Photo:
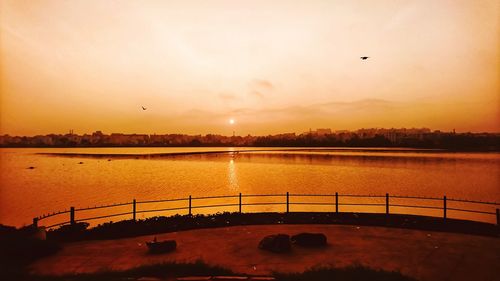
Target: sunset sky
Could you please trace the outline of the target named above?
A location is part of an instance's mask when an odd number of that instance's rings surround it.
[[[465,131],[500,131],[500,1],[466,0],[293,1],[76,1],[10,1],[0,0],[0,134],[27,135],[67,132],[71,129],[80,134],[101,130],[106,133],[216,133],[228,135],[234,130],[241,135],[307,131],[311,128],[354,129],[365,127],[429,127],[433,129]],[[360,56],[370,56],[368,60],[360,60]]]

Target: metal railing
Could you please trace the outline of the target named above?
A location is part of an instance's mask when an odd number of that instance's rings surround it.
[[[72,224],[113,217],[131,215],[131,219],[136,220],[137,214],[156,213],[171,211],[176,211],[178,215],[180,211],[187,211],[187,215],[192,215],[195,209],[217,208],[238,207],[238,212],[242,213],[245,206],[276,206],[285,205],[283,212],[290,213],[290,206],[294,205],[301,206],[319,206],[332,207],[328,212],[339,213],[339,207],[385,207],[385,214],[415,214],[411,213],[391,212],[391,207],[413,209],[441,210],[442,214],[441,217],[446,220],[448,211],[496,216],[497,225],[500,225],[500,213],[499,211],[500,203],[448,198],[446,196],[440,197],[405,196],[384,194],[380,195],[338,194],[337,192],[333,194],[292,194],[287,192],[284,194],[245,194],[217,196],[190,197],[173,199],[152,200],[138,201],[135,199],[131,202],[113,204],[82,208],[71,207],[67,210],[52,213],[33,218],[33,225],[38,227],[41,221],[53,217],[60,217],[65,214],[69,214],[69,220],[45,226],[47,228],[52,228],[68,224]],[[89,210],[106,209],[131,205],[130,211],[114,213],[88,217],[77,218],[75,213]],[[170,206],[166,208],[158,208],[138,210],[137,205],[146,206],[153,203],[183,203],[181,206]],[[390,203],[391,199],[402,200],[410,200],[421,202],[433,202],[434,205],[423,204],[417,205],[412,205],[408,203]],[[250,198],[277,198],[281,201],[249,202],[243,201]],[[317,198],[328,199],[328,201],[317,201],[309,202],[290,200],[291,197],[295,199],[299,198]],[[214,204],[206,204],[194,205],[193,202],[208,200],[220,200],[221,198],[225,202]],[[354,202],[346,200],[339,200],[343,198],[353,198],[357,199],[361,198],[374,200],[377,202]],[[449,207],[448,202],[457,202],[461,205],[472,206],[469,208]],[[226,208],[222,211],[229,211]],[[477,208],[477,206],[482,206],[482,208]]]

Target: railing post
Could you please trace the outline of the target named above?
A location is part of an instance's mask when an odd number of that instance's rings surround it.
[[[338,192],[336,192],[335,195],[335,205],[337,215],[339,211],[338,205],[339,207],[338,196]]]
[[[388,216],[389,212],[389,195],[390,194],[386,193],[386,213]]]
[[[496,211],[497,222],[497,226],[500,226],[500,209],[497,208]]]
[[[189,199],[189,215],[192,215],[192,197],[190,194]]]
[[[136,199],[133,199],[133,220],[136,221]]]
[[[289,213],[289,192],[287,192],[286,195],[286,213]]]
[[[75,209],[74,207],[70,207],[70,224],[73,225],[75,224]]]
[[[445,221],[447,217],[447,199],[445,195],[443,198],[443,217]]]
[[[239,193],[239,213],[243,212],[242,211],[242,195],[243,194]]]
[[[36,218],[33,218],[33,225],[34,227],[38,227],[38,219],[39,221],[38,217],[34,217]],[[498,216],[498,208],[497,210],[497,218]]]

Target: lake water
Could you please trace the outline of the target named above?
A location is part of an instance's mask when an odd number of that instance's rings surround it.
[[[392,149],[351,149],[207,148],[47,148],[9,149],[0,149],[0,223],[18,226],[31,223],[33,217],[54,211],[98,205],[132,201],[134,198],[139,201],[202,196],[250,194],[323,194],[350,194],[403,195],[456,198],[500,202],[500,153],[455,153],[420,150]],[[464,213],[450,211],[448,216],[496,222],[496,216]],[[186,207],[187,201],[182,202],[138,204],[138,210],[176,206]],[[319,206],[291,205],[291,211],[333,211],[335,206]],[[292,197],[291,202],[315,202],[334,203],[334,197]],[[284,211],[285,205],[259,206],[245,206],[244,211]],[[405,212],[440,216],[443,211],[421,210],[410,210],[391,206],[391,212]],[[367,211],[384,212],[386,207],[343,206],[341,211]],[[245,202],[267,202],[284,203],[285,196],[264,198],[244,198]],[[210,203],[238,203],[238,198],[210,200]],[[187,154],[172,155],[172,153],[201,152],[214,152],[241,151],[237,153]],[[156,215],[165,215],[173,212],[138,213],[138,218]],[[225,210],[220,209],[195,209],[196,213],[207,213]],[[410,200],[391,199],[391,204],[416,203]],[[361,199],[346,197],[343,202],[365,202]],[[117,207],[117,212],[130,211],[131,205]],[[491,205],[483,210],[494,212],[499,206]],[[97,211],[89,214],[77,213],[77,218],[95,215]],[[461,203],[448,202],[448,206],[464,207]],[[442,202],[436,200],[427,204],[442,206]],[[71,153],[71,155],[50,155],[42,153]],[[385,198],[379,198],[372,202],[384,203]],[[230,211],[236,211],[238,206],[224,208]],[[193,205],[208,203],[194,200]],[[117,220],[131,217],[123,216],[112,219]],[[69,214],[63,214],[65,221]]]

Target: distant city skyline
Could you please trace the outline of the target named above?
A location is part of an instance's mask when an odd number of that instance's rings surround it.
[[[430,127],[445,131],[499,132],[500,128],[500,41],[499,34],[500,2],[495,0],[465,1],[398,0],[276,1],[240,1],[218,0],[203,4],[195,1],[110,1],[88,0],[61,1],[53,0],[29,1],[1,0],[0,5],[0,134],[31,135],[65,132],[70,129],[80,132],[102,131],[147,134],[170,132],[190,134],[238,134],[267,135],[286,131],[301,132],[313,127],[327,127],[353,130],[364,127]]]
[[[213,132],[203,133],[166,132],[155,132],[151,133],[139,132],[123,132],[115,131],[95,130],[88,132],[78,132],[73,129],[69,129],[64,132],[52,132],[39,134],[25,135],[19,135],[4,133],[0,134],[0,136],[7,136],[29,137],[53,135],[91,135],[97,133],[112,135],[112,134],[131,135],[183,135],[196,136],[217,135],[229,137],[234,136],[268,136],[288,134],[294,134],[298,135],[312,133],[326,134],[326,132],[332,134],[344,133],[345,132],[354,133],[366,130],[423,130],[430,133],[434,132],[449,133],[468,133],[479,134],[483,133],[492,134],[500,134],[500,131],[494,131],[490,132],[486,131],[460,131],[455,129],[447,130],[441,130],[436,128],[420,127],[370,127],[353,129],[335,128],[320,128],[312,127],[305,130],[297,131],[288,130],[284,129],[275,133],[261,134],[239,133],[233,130],[225,133],[217,133]]]
[[[500,133],[464,133],[432,131],[428,128],[364,128],[353,131],[343,130],[332,130],[328,128],[321,128],[297,134],[293,132],[262,136],[243,135],[245,136],[235,135],[230,136],[217,134],[197,135],[175,134],[134,134],[114,133],[108,134],[98,131],[89,134],[77,135],[71,130],[66,134],[59,134],[39,135],[30,137],[18,136],[0,135],[0,147],[126,147],[130,146],[143,147],[204,146],[212,147],[217,146],[225,147],[236,146],[258,147],[269,146],[283,146],[314,147],[328,146],[335,147],[402,147],[425,148],[436,148],[458,150],[468,150],[495,151],[499,150]]]

